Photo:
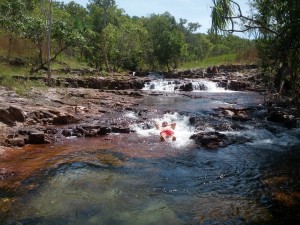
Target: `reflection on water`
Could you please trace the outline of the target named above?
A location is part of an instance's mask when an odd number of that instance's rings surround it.
[[[0,166],[0,224],[39,224],[43,225],[62,224],[120,224],[141,225],[160,224],[164,225],[189,224],[291,224],[298,220],[300,188],[299,182],[300,154],[299,129],[288,130],[281,128],[275,133],[262,127],[244,123],[245,130],[227,132],[226,135],[244,140],[228,147],[212,151],[195,147],[194,143],[184,140],[184,131],[188,134],[195,132],[188,124],[188,117],[174,113],[153,119],[159,121],[165,120],[178,122],[179,143],[166,142],[160,144],[158,131],[151,129],[143,130],[136,126],[136,133],[118,135],[114,134],[103,137],[93,138],[71,139],[51,145],[28,146],[1,157]],[[244,100],[250,105],[260,101],[249,94],[242,95],[225,95],[217,101],[215,93],[192,99],[182,96],[159,96],[160,101],[155,101],[155,97],[150,97],[143,102],[145,107],[167,108],[167,102],[174,102],[169,109],[176,111],[187,111],[207,115],[216,107],[225,104],[245,105]],[[131,113],[124,116],[135,118],[135,114]]]
[[[253,169],[246,161],[243,167],[238,166],[235,159],[228,158],[223,164],[220,159],[226,159],[222,154],[190,152],[185,155],[149,160],[134,158],[125,161],[122,156],[119,160],[107,153],[98,155],[98,159],[103,157],[102,163],[95,161],[76,162],[64,164],[47,172],[47,178],[41,183],[39,188],[27,194],[25,198],[21,198],[14,207],[13,221],[23,221],[27,219],[36,220],[41,224],[55,224],[64,222],[74,224],[185,224],[192,221],[196,224],[206,221],[234,221],[241,218],[256,222],[267,221],[272,217],[268,210],[250,198],[252,189],[257,183],[257,175],[253,177],[248,174],[255,175],[258,171]],[[107,159],[108,154],[111,160],[119,163],[112,163]],[[84,158],[85,153],[77,155]]]

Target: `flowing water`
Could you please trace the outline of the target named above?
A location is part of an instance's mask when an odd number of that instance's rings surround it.
[[[238,108],[258,106],[262,103],[263,97],[257,93],[224,91],[211,83],[205,83],[205,90],[188,93],[176,92],[172,82],[159,81],[145,87],[145,92],[153,93],[143,99],[140,108],[155,111],[170,111],[174,113],[157,114],[152,120],[157,122],[168,121],[177,123],[176,131],[177,141],[159,143],[159,132],[152,127],[144,128],[139,124],[132,124],[132,129],[137,131],[129,134],[111,134],[104,137],[76,139],[72,138],[50,145],[27,146],[2,157],[0,163],[0,172],[15,171],[0,179],[0,224],[61,224],[150,225],[203,224],[207,225],[224,224],[296,224],[299,220],[299,209],[300,187],[299,183],[300,161],[300,128],[288,129],[256,119],[246,122],[236,122],[241,129],[222,132],[241,141],[223,148],[209,150],[198,146],[188,137],[197,132],[212,131],[224,121],[215,114],[215,108],[233,106]],[[201,116],[207,122],[207,126],[197,130],[188,122],[191,115]],[[122,116],[136,120],[140,116],[133,112],[125,112]],[[263,109],[256,114],[263,114]]]

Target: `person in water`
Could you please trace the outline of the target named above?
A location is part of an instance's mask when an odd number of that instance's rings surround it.
[[[173,140],[171,141],[176,141],[176,137],[174,136],[174,132],[176,125],[176,123],[175,122],[170,124],[168,122],[164,121],[161,125],[157,123],[155,123],[156,128],[161,131],[160,134],[160,139],[162,142],[166,140],[166,138],[170,138]]]

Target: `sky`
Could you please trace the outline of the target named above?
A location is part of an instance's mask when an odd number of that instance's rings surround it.
[[[174,16],[178,22],[180,18],[185,19],[189,22],[197,22],[202,26],[198,31],[206,34],[211,25],[211,20],[210,15],[212,3],[212,0],[115,0],[117,7],[124,9],[125,13],[131,16],[146,17],[153,13],[156,14],[161,14],[165,12],[169,12],[173,16]],[[240,4],[243,13],[247,12],[249,8],[247,4],[248,0],[236,0],[236,2]],[[85,7],[88,4],[89,0],[73,0],[74,2],[78,3]],[[71,0],[58,0],[68,4]]]

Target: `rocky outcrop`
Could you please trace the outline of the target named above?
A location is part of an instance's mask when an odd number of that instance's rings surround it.
[[[15,126],[16,124],[16,122],[24,122],[25,120],[24,112],[19,107],[11,106],[7,108],[0,108],[0,122],[1,122],[7,125],[11,126]]]

